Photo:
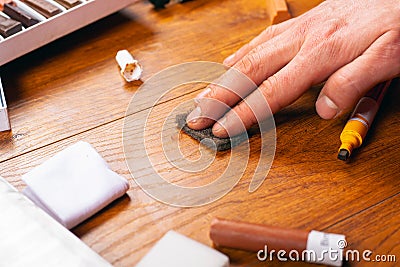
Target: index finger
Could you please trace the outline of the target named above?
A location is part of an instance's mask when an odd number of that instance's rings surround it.
[[[231,67],[255,48],[263,43],[268,41],[282,33],[288,29],[293,25],[297,18],[293,18],[278,24],[268,26],[266,29],[248,43],[246,44],[237,51],[225,59],[223,63],[228,66]]]
[[[288,33],[284,33],[275,37],[269,41],[258,46],[235,64],[234,69],[244,74],[257,85],[275,73],[288,63],[298,52],[302,42],[301,38],[293,38],[292,34]],[[197,100],[198,104],[196,109],[187,118],[188,127],[197,130],[207,128],[216,122],[214,121],[224,115],[227,110],[226,105],[232,107],[256,89],[252,86],[246,87],[232,79],[233,88],[225,88],[213,85],[206,89],[206,96]],[[229,71],[224,75],[224,79],[231,79]],[[210,98],[217,101],[212,101],[213,105],[206,99]],[[217,105],[218,102],[224,103],[224,105]]]

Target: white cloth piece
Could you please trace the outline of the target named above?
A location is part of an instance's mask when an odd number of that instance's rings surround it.
[[[23,193],[56,220],[69,229],[77,225],[97,212],[109,204],[114,200],[125,194],[129,187],[128,181],[108,168],[107,164],[90,144],[81,141],[60,152],[22,177],[27,186]]]
[[[0,177],[0,261],[0,266],[13,267],[23,267],[27,266],[34,267],[69,267],[73,266],[88,267],[113,267],[110,264],[92,250],[73,234],[58,223],[36,206],[33,203]]]
[[[156,267],[154,266],[173,267],[229,267],[229,258],[225,255],[218,251],[178,233],[174,231],[168,231],[142,259],[135,267]]]

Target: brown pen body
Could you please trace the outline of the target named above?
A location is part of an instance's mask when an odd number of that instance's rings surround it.
[[[217,247],[224,247],[233,248],[256,252],[263,249],[266,245],[270,251],[272,249],[277,250],[283,250],[287,252],[295,250],[301,253],[306,249],[309,231],[306,231],[294,229],[285,229],[277,227],[224,220],[216,218],[211,222],[210,237]]]

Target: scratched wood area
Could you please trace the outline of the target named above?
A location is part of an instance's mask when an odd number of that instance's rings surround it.
[[[57,41],[0,68],[0,72],[6,92],[13,131],[0,134],[0,174],[20,190],[24,187],[21,176],[67,146],[81,140],[91,143],[109,164],[110,168],[129,180],[131,187],[126,195],[72,230],[76,235],[114,266],[132,266],[169,230],[173,229],[207,245],[212,245],[208,235],[210,221],[215,216],[231,219],[303,229],[312,229],[345,234],[350,249],[371,250],[376,254],[395,254],[400,261],[399,205],[400,201],[400,126],[400,85],[398,81],[392,86],[363,147],[356,152],[350,162],[344,163],[336,159],[340,133],[346,120],[346,116],[333,121],[324,121],[315,114],[314,104],[319,88],[313,88],[294,104],[275,115],[276,131],[276,151],[271,170],[261,187],[253,193],[248,193],[249,181],[259,159],[260,138],[256,135],[250,139],[250,156],[244,176],[233,190],[221,199],[205,206],[193,208],[178,208],[161,203],[148,196],[134,181],[126,165],[122,138],[125,116],[129,102],[141,83],[126,84],[120,77],[114,58],[117,49],[129,49],[144,67],[143,82],[166,67],[181,63],[199,60],[220,62],[267,26],[269,21],[265,11],[265,1],[216,1],[196,0],[182,4],[170,5],[167,9],[156,11],[147,2],[141,2]],[[150,113],[145,132],[146,145],[150,159],[159,173],[168,180],[184,186],[199,186],[213,181],[221,175],[231,155],[229,151],[216,154],[216,158],[204,172],[194,173],[179,171],[171,167],[162,150],[161,129],[178,132],[172,124],[164,124],[166,116],[180,104],[193,98],[206,85],[199,83],[185,86],[165,96]],[[231,259],[231,266],[313,266],[303,263],[259,262],[255,253],[223,249]],[[201,156],[198,143],[184,134],[175,135],[183,154],[191,160],[196,160]],[[151,107],[146,99],[137,101],[135,112],[128,114],[129,119],[139,122]],[[378,266],[377,262],[352,262],[350,266]],[[142,128],[127,128],[127,134],[136,135],[141,133]],[[392,262],[381,266],[397,266]],[[148,173],[144,170],[142,175],[145,180]],[[139,155],[132,151],[132,157]]]

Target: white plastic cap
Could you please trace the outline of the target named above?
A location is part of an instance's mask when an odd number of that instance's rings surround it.
[[[136,59],[134,59],[132,55],[126,50],[122,50],[118,51],[116,56],[116,60],[121,70],[121,75],[124,77],[127,82],[131,82],[140,79],[143,70],[142,67]]]

